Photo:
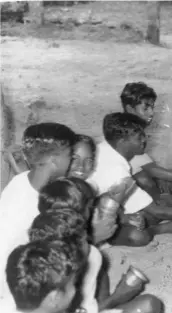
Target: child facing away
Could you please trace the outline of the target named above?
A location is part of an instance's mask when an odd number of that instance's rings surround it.
[[[53,140],[49,141],[43,140],[34,141],[31,145],[25,147],[24,153],[27,155],[27,159],[32,169],[15,176],[2,192],[0,200],[0,232],[1,236],[0,243],[1,248],[0,257],[1,261],[0,270],[0,282],[2,282],[2,275],[4,278],[4,269],[8,254],[19,244],[27,242],[27,234],[26,232],[34,218],[38,213],[38,192],[47,182],[61,176],[65,176],[68,170],[69,165],[71,161],[73,142],[75,137],[64,140],[61,132],[53,142]],[[0,289],[0,296],[4,292]]]
[[[75,283],[79,271],[81,271],[84,261],[84,257],[82,251],[79,250],[79,246],[71,239],[69,237],[67,243],[65,240],[47,241],[37,241],[16,247],[9,256],[6,268],[6,275],[8,284],[16,305],[9,307],[9,303],[1,304],[1,312],[12,313],[18,312],[41,313],[66,313],[74,297],[76,290]]]
[[[99,188],[99,194],[111,191],[111,188],[120,185],[124,178],[128,177],[132,178],[130,171],[130,161],[135,155],[139,155],[144,153],[146,143],[146,139],[141,119],[134,115],[126,113],[112,113],[105,116],[103,124],[103,129],[105,140],[101,143],[98,146],[97,168],[90,178],[90,183],[93,181]],[[124,245],[139,246],[148,244],[152,239],[154,235],[167,232],[172,233],[172,216],[171,207],[166,206],[163,202],[157,205],[149,194],[138,186],[136,184],[133,191],[123,203],[124,213],[120,221],[120,226],[117,232],[109,242],[116,245]],[[140,219],[139,223],[143,224],[143,218],[145,222],[145,226],[144,230],[133,225],[133,220],[135,219],[138,225],[138,215]],[[170,221],[167,223],[159,224],[160,222],[166,220]]]
[[[93,313],[98,312],[98,307],[100,312],[106,309],[115,307],[119,305],[124,305],[123,309],[125,310],[125,303],[137,296],[141,292],[142,286],[135,288],[127,287],[125,283],[125,275],[123,276],[121,281],[113,294],[111,296],[106,290],[106,298],[98,298],[98,306],[95,298],[95,294],[98,276],[100,272],[101,262],[102,258],[100,252],[92,245],[88,245],[86,231],[87,226],[86,223],[89,219],[88,215],[84,213],[86,207],[82,206],[79,211],[77,206],[74,208],[68,206],[64,208],[65,198],[63,195],[63,204],[60,208],[60,198],[54,196],[55,200],[53,204],[52,192],[50,192],[50,186],[55,190],[55,184],[58,182],[54,182],[46,189],[51,195],[46,195],[44,186],[44,196],[43,194],[44,201],[39,202],[44,206],[46,205],[46,208],[41,210],[41,214],[37,216],[33,222],[29,232],[30,240],[44,240],[48,238],[50,239],[54,237],[59,238],[73,238],[78,241],[78,246],[83,246],[83,250],[85,253],[85,258],[88,258],[88,266],[84,273],[82,282],[78,286],[76,297],[78,300],[78,295],[81,294],[81,299],[80,306],[85,309],[89,313]],[[147,297],[142,296],[135,299],[126,306],[129,311],[127,312],[133,312],[144,305],[152,309],[149,312],[160,312],[160,301],[149,295],[145,296]],[[63,183],[63,188],[67,190],[70,187],[65,179],[66,189]],[[68,197],[67,195],[66,200],[67,205],[69,202]],[[77,181],[79,185],[79,180],[84,182],[77,177]],[[79,186],[81,187],[85,185],[85,182]],[[120,311],[114,309],[114,313]],[[48,206],[46,204],[45,201],[47,198]],[[50,198],[52,207],[50,209]],[[79,305],[77,300],[75,306]],[[148,312],[147,309],[142,312]],[[74,202],[72,199],[70,203]],[[107,288],[107,285],[103,287]],[[104,280],[101,284],[105,282]],[[41,194],[40,199],[41,201]]]
[[[134,156],[134,158],[130,160],[130,162],[132,169],[132,173],[134,177],[140,186],[144,189],[153,197],[155,201],[159,199],[160,192],[172,193],[172,170],[164,168],[160,166],[146,153]],[[127,83],[122,91],[121,96],[120,96],[124,112],[133,114],[141,118],[145,122],[145,127],[151,124],[153,118],[154,112],[154,108],[157,96],[155,91],[149,86],[142,82],[135,82],[131,83]]]
[[[49,122],[41,123],[29,126],[24,132],[22,140],[22,145],[15,144],[7,148],[5,152],[5,156],[8,163],[10,167],[10,174],[11,178],[16,175],[22,173],[22,172],[30,169],[30,165],[24,152],[24,148],[32,148],[32,145],[36,142],[50,142],[58,140],[60,139],[66,141],[70,141],[73,145],[75,142],[75,134],[70,128],[65,125],[59,123]]]

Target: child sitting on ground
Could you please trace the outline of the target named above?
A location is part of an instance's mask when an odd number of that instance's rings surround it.
[[[172,170],[164,168],[160,166],[146,153],[134,156],[134,158],[130,160],[130,162],[132,169],[132,173],[138,184],[144,189],[152,196],[155,201],[159,200],[159,196],[160,192],[172,193]],[[154,112],[154,107],[157,96],[153,89],[142,82],[135,82],[131,83],[127,83],[124,88],[121,94],[121,100],[124,111],[125,112],[133,114],[141,118],[145,122],[145,127],[151,123],[153,118]]]
[[[83,250],[86,260],[88,257],[88,266],[82,273],[82,277],[80,276],[77,286],[76,298],[73,304],[73,309],[79,306],[87,311],[83,312],[93,313],[98,312],[95,296],[97,277],[100,269],[101,261],[100,253],[98,251],[94,246],[87,244],[86,225],[85,220],[79,212],[66,208],[59,209],[59,207],[54,211],[45,213],[37,216],[34,221],[29,231],[29,236],[31,241],[38,240],[45,240],[55,238],[64,239],[73,238],[78,247]],[[114,306],[121,305],[121,309],[130,310],[127,312],[133,312],[145,306],[151,308],[151,310],[144,309],[143,312],[160,312],[160,301],[157,299],[149,295],[145,296],[141,296],[126,304],[124,304],[140,293],[143,286],[142,285],[135,287],[127,287],[125,280],[125,274],[121,281],[113,294],[105,299],[99,299],[99,311],[101,312],[106,308],[113,308]],[[114,309],[113,313],[123,311]]]
[[[78,273],[82,268],[82,264],[84,264],[84,257],[79,249],[78,245],[73,242],[73,239],[68,238],[67,243],[65,240],[47,241],[36,241],[16,248],[9,256],[6,269],[7,281],[11,292],[14,298],[17,309],[15,309],[15,306],[10,308],[8,303],[5,303],[1,308],[3,312],[13,313],[18,311],[22,312],[47,313],[66,313],[74,297],[76,290],[75,283]]]
[[[36,240],[44,240],[53,236],[57,238],[63,239],[73,238],[73,240],[77,242],[78,247],[83,247],[83,251],[86,259],[88,258],[88,267],[83,274],[83,279],[79,278],[82,282],[80,285],[80,289],[81,297],[81,301],[80,306],[87,310],[87,312],[98,312],[97,303],[95,297],[96,283],[96,279],[99,272],[101,266],[102,258],[100,253],[93,245],[88,245],[87,238],[87,226],[86,219],[78,212],[72,209],[62,207],[62,209],[54,204],[53,206],[53,210],[43,214],[38,215],[33,222],[29,232],[29,236],[31,241]],[[74,306],[79,307],[79,302],[78,293],[77,294],[77,302]]]
[[[120,185],[123,179],[127,177],[131,178],[129,161],[136,155],[143,154],[145,149],[146,141],[144,130],[142,126],[142,120],[138,117],[134,115],[125,113],[113,113],[105,116],[103,124],[103,130],[106,141],[99,144],[99,151],[97,163],[97,167],[90,180],[98,185],[100,194],[107,192],[113,187]],[[120,226],[115,236],[110,241],[111,244],[120,245],[124,245],[139,246],[148,244],[152,239],[155,234],[159,233],[172,232],[172,215],[171,208],[161,203],[161,205],[156,205],[150,195],[136,185],[132,194],[127,199],[123,205],[125,213],[120,221]],[[133,219],[135,218],[138,227],[138,214],[139,216],[139,224],[143,224],[143,218],[145,221],[145,229],[141,231],[133,225]],[[170,223],[159,224],[162,220],[170,220]]]
[[[61,132],[55,141],[46,141],[44,137],[44,141],[34,141],[32,145],[26,146],[24,152],[30,165],[33,170],[24,172],[14,177],[10,183],[6,187],[1,194],[0,203],[1,210],[0,211],[0,244],[1,248],[0,257],[1,261],[0,272],[0,281],[2,284],[2,275],[4,278],[4,269],[8,254],[19,244],[27,242],[27,234],[26,232],[34,218],[38,213],[38,192],[46,183],[58,177],[63,176],[67,173],[71,159],[73,143],[73,137],[65,140]],[[0,287],[0,296],[2,293]]]
[[[45,190],[49,193],[46,195],[44,187],[43,200],[39,202],[39,208],[42,213],[36,217],[29,232],[31,240],[42,239],[42,240],[53,235],[58,236],[71,237],[78,238],[83,232],[84,226],[80,214],[83,214],[84,220],[88,220],[89,216],[84,211],[86,210],[86,206],[84,206],[84,201],[80,202],[80,196],[77,202],[73,192],[71,192],[71,186],[66,179],[60,179],[55,182],[50,183],[48,188]],[[100,264],[101,256],[97,249],[90,244],[90,252],[88,258],[89,269],[84,276],[84,282],[82,286],[80,285],[81,292],[84,296],[81,305],[86,308],[88,313],[92,313],[97,312],[97,308],[95,300],[95,291],[98,274],[100,270]],[[110,297],[106,289],[106,298],[99,298],[99,311],[119,305],[130,300],[140,292],[142,286],[135,288],[127,288],[124,282],[126,277],[122,277],[121,284]],[[140,303],[137,298],[133,303],[130,304],[133,310],[136,302],[137,307],[143,303],[149,303],[155,299],[151,300],[151,296],[141,299]],[[85,190],[85,183],[87,187],[89,185],[79,178],[73,178],[79,183],[80,181],[80,189],[83,185]],[[59,190],[62,191],[62,197],[63,201],[60,201],[60,195]],[[60,187],[60,182],[63,182],[63,191]],[[78,211],[78,202],[82,205]],[[49,187],[52,187],[53,193],[53,197]],[[55,190],[59,196],[55,198]],[[69,207],[69,197],[72,196]],[[67,208],[64,207],[65,201],[67,204]],[[72,209],[72,203],[76,205]],[[84,241],[86,238],[84,235],[83,237]],[[61,202],[62,207],[59,206]],[[154,302],[158,301],[156,298]],[[81,237],[80,243],[82,241]],[[98,295],[100,293],[99,289]],[[152,310],[151,312],[156,312]]]

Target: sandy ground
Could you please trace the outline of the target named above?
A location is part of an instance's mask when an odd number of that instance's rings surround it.
[[[171,80],[172,74],[172,38],[170,34],[164,32],[161,40],[167,43],[167,47],[154,47],[144,42],[136,43],[116,43],[111,40],[107,41],[70,40],[50,39],[39,39],[31,37],[26,38],[12,37],[2,37],[2,79],[7,103],[13,108],[16,122],[16,142],[20,142],[21,136],[27,122],[29,113],[29,105],[36,100],[42,100],[46,102],[46,108],[39,109],[35,121],[54,121],[67,124],[77,131],[89,134],[95,137],[98,142],[102,137],[101,125],[103,116],[108,112],[121,110],[119,96],[122,89],[127,82],[138,81],[144,81],[152,86],[158,92],[158,97],[154,121],[149,131],[151,135],[148,146],[149,153],[161,164],[172,168],[171,130],[172,124],[171,100],[172,96]],[[121,274],[132,264],[144,270],[147,274],[151,281],[146,290],[153,293],[163,299],[166,306],[166,313],[172,313],[172,267],[171,263],[172,253],[172,235],[159,236],[148,246],[144,248],[112,248],[104,250],[109,254],[111,266],[110,273],[112,289],[120,278]]]

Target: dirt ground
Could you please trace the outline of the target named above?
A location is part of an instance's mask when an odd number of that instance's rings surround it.
[[[171,103],[172,93],[171,79],[172,75],[172,7],[162,10],[162,17],[161,40],[164,46],[154,47],[143,40],[145,28],[144,18],[145,14],[145,5],[136,5],[134,11],[128,3],[108,3],[104,4],[90,4],[83,7],[77,6],[80,14],[94,9],[95,15],[99,14],[99,20],[103,15],[104,21],[109,23],[113,20],[116,26],[114,34],[100,25],[93,31],[90,25],[71,30],[59,29],[56,25],[48,26],[44,31],[40,29],[34,29],[20,25],[10,28],[6,26],[6,35],[2,37],[1,47],[2,55],[2,66],[1,79],[5,92],[6,101],[14,111],[16,128],[16,142],[20,143],[22,132],[28,124],[34,121],[54,121],[64,123],[72,127],[75,131],[92,135],[99,142],[102,138],[101,124],[103,116],[108,112],[121,110],[119,95],[126,82],[143,81],[152,86],[158,94],[158,98],[155,110],[155,117],[152,125],[149,130],[150,137],[147,149],[157,162],[172,169],[172,134],[171,130],[172,124],[172,107]],[[159,236],[149,247],[140,249],[122,249],[112,248],[108,250],[112,265],[119,268],[118,275],[115,275],[111,267],[110,271],[112,286],[116,284],[120,274],[131,263],[143,269],[152,280],[147,290],[157,295],[165,301],[167,313],[172,313],[172,301],[170,297],[172,293],[172,274],[171,261],[172,251],[171,236]],[[132,31],[136,27],[143,35],[135,41],[131,35],[131,27],[126,35],[126,29],[117,26],[125,21],[128,25],[132,25]],[[34,110],[34,116],[30,117],[30,104],[38,100],[37,105]],[[73,8],[66,12],[76,12]]]

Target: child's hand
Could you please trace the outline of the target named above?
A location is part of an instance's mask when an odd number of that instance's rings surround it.
[[[145,229],[146,225],[145,218],[140,214],[142,213],[135,213],[133,214],[122,214],[120,218],[120,220],[121,224],[126,225],[128,224],[134,226],[139,230],[141,231]]]
[[[114,297],[117,298],[115,297],[121,298],[122,303],[128,302],[129,301],[134,297],[141,293],[142,292],[144,288],[144,284],[140,281],[140,283],[135,286],[128,286],[126,282],[126,275],[124,274],[121,279],[114,292]]]

